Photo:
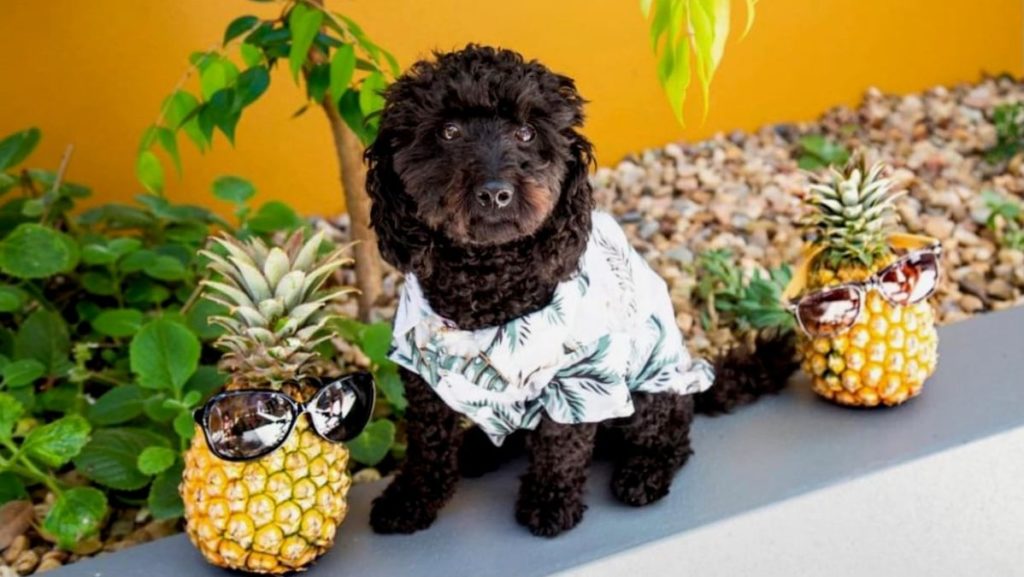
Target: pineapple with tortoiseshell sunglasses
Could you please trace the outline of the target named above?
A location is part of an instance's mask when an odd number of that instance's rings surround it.
[[[785,305],[794,315],[799,326],[798,343],[803,369],[810,375],[815,393],[843,405],[860,406],[897,405],[918,394],[937,364],[937,337],[933,311],[927,299],[937,289],[940,277],[941,245],[937,240],[920,236],[888,233],[895,197],[879,163],[869,168],[861,161],[854,161],[842,171],[832,170],[829,179],[813,184],[805,201],[813,209],[804,222],[816,238],[783,295]]]

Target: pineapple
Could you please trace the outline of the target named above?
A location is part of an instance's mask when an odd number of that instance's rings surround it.
[[[284,573],[302,569],[330,547],[347,510],[346,495],[352,481],[347,471],[348,451],[343,445],[327,442],[315,434],[305,416],[301,417],[283,446],[255,461],[227,462],[213,455],[198,427],[185,459],[185,469],[180,490],[185,504],[186,530],[192,542],[212,564],[222,567],[262,573]],[[216,343],[225,353],[217,366],[232,377],[227,389],[265,388],[282,389],[301,402],[313,392],[288,383],[320,374],[323,364],[313,348],[328,337],[317,335],[331,317],[322,310],[328,301],[353,290],[346,287],[325,292],[320,288],[336,269],[350,262],[341,247],[324,256],[317,255],[323,236],[320,232],[303,245],[301,232],[294,234],[282,248],[269,248],[258,238],[242,242],[226,235],[213,240],[227,251],[226,258],[208,251],[202,252],[223,280],[203,282],[205,297],[228,307],[231,315],[209,319],[227,330]]]
[[[924,381],[934,372],[937,359],[937,336],[932,308],[927,300],[908,306],[894,306],[875,290],[868,290],[857,322],[848,330],[830,337],[811,338],[801,333],[798,348],[803,360],[803,369],[811,376],[814,391],[839,404],[853,406],[897,405],[920,393]],[[891,182],[881,176],[882,167],[879,163],[868,169],[862,160],[853,162],[843,171],[831,170],[831,179],[811,185],[807,201],[812,211],[804,224],[815,233],[815,253],[809,264],[806,282],[810,291],[866,279],[898,258],[887,241],[887,227],[892,215],[892,204],[897,195],[891,192]]]

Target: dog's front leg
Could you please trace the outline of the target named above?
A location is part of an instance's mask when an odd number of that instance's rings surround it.
[[[593,451],[597,424],[577,424],[569,425],[557,423],[545,416],[536,430],[532,432],[528,440],[529,462],[528,472],[522,479],[516,510],[517,521],[528,528],[535,535],[552,537],[577,525],[580,521],[586,508],[583,497],[587,474]]]
[[[453,494],[459,475],[457,458],[462,437],[458,414],[448,407],[419,376],[403,369],[401,373],[405,384],[408,407],[406,411],[408,444],[404,463],[394,480],[373,503],[370,518],[371,527],[378,533],[411,533],[428,527],[435,519],[439,511]]]

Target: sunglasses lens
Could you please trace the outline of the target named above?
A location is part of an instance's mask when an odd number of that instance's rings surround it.
[[[368,373],[355,373],[329,383],[315,395],[309,407],[309,415],[317,432],[325,438],[335,442],[347,441],[357,436],[367,424],[372,414],[375,396],[374,382]]]
[[[270,392],[245,392],[226,395],[216,399],[207,407],[205,426],[210,447],[217,455],[227,459],[252,459],[270,452],[282,443],[291,429],[293,418],[292,406],[283,395]]]
[[[842,331],[853,325],[860,311],[861,301],[860,293],[852,287],[838,287],[810,295],[801,300],[797,310],[800,322],[806,332],[814,336],[828,336]]]
[[[925,299],[933,293],[937,286],[939,274],[938,256],[933,252],[928,251],[915,254],[894,263],[880,272],[879,277],[882,291],[891,302],[900,305],[908,305],[917,303]]]

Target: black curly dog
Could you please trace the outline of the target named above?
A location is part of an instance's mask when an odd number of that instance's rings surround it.
[[[401,271],[415,273],[433,310],[466,331],[497,325],[541,309],[550,303],[557,284],[575,274],[591,230],[592,193],[588,178],[593,146],[580,134],[584,103],[571,80],[511,51],[472,45],[416,64],[388,89],[377,140],[365,153],[369,166],[367,189],[373,201],[371,218],[383,257]],[[675,474],[691,453],[688,435],[694,412],[719,413],[781,388],[794,368],[791,341],[768,338],[754,350],[736,350],[717,362],[716,385],[700,395],[634,393],[635,415],[613,423],[564,425],[545,418],[535,431],[526,432],[529,462],[516,505],[516,519],[536,535],[554,536],[575,526],[583,517],[585,480],[597,437],[608,438],[615,466],[611,490],[620,501],[638,507],[665,497]],[[428,527],[453,493],[461,472],[476,475],[496,467],[507,448],[495,449],[480,431],[463,432],[459,417],[416,374],[402,370],[408,398],[408,445],[405,462],[394,481],[372,505],[371,526],[380,533],[409,533]]]

